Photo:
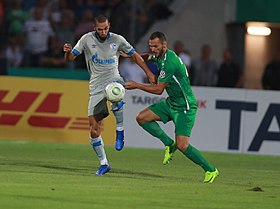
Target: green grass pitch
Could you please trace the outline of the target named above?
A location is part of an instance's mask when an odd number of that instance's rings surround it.
[[[211,184],[203,184],[204,173],[202,169],[183,156],[180,152],[176,152],[173,161],[169,164],[163,167],[162,162],[164,151],[156,149],[144,149],[126,148],[120,152],[115,151],[113,147],[106,147],[107,154],[112,170],[104,176],[100,177],[94,175],[99,165],[95,154],[89,145],[81,145],[57,143],[19,142],[0,141],[0,209],[7,209],[117,209],[179,209],[183,208],[200,209],[274,209],[280,208],[280,157],[237,154],[231,154],[203,152],[204,156],[220,170],[220,176]]]

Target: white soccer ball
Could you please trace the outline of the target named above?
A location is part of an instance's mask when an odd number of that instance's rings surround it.
[[[115,82],[113,82],[109,84],[105,87],[105,97],[111,102],[118,102],[122,100],[124,98],[125,94],[125,89],[123,85],[119,83]]]

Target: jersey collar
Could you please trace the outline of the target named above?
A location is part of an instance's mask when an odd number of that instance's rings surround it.
[[[100,38],[96,31],[95,32],[94,34],[95,36],[100,42],[104,42],[105,40],[100,39]],[[111,35],[109,31],[107,37],[108,41],[109,40]]]
[[[165,61],[167,57],[167,53],[168,49],[167,49],[162,57],[159,58],[159,60]]]

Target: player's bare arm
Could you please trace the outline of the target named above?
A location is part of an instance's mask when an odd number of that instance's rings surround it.
[[[141,56],[144,60],[146,62],[150,60],[152,56],[151,54],[147,53],[142,53]]]
[[[152,82],[153,84],[156,83],[156,78],[155,76],[150,70],[146,64],[143,58],[136,52],[134,52],[131,56],[134,60],[144,71],[148,77],[148,78],[151,84]]]
[[[158,82],[157,84],[153,85],[147,85],[141,84],[130,80],[124,85],[126,89],[130,90],[135,89],[139,89],[149,93],[160,95],[161,95],[164,90],[168,84],[169,83],[163,82]]]
[[[65,52],[64,56],[64,60],[67,62],[73,62],[76,57],[76,56],[72,51],[72,45],[67,43],[65,43],[63,49],[64,53]]]

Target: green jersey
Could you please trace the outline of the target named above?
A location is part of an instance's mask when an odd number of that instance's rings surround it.
[[[185,65],[180,58],[176,55],[174,51],[168,49],[162,58],[157,58],[153,55],[151,61],[157,62],[158,70],[161,72],[158,78],[158,82],[164,82],[168,83],[167,88],[166,86],[166,91],[168,95],[167,101],[171,106],[175,107],[185,107],[188,111],[191,107],[196,109],[197,107],[196,99],[192,91],[190,84],[189,76]]]

